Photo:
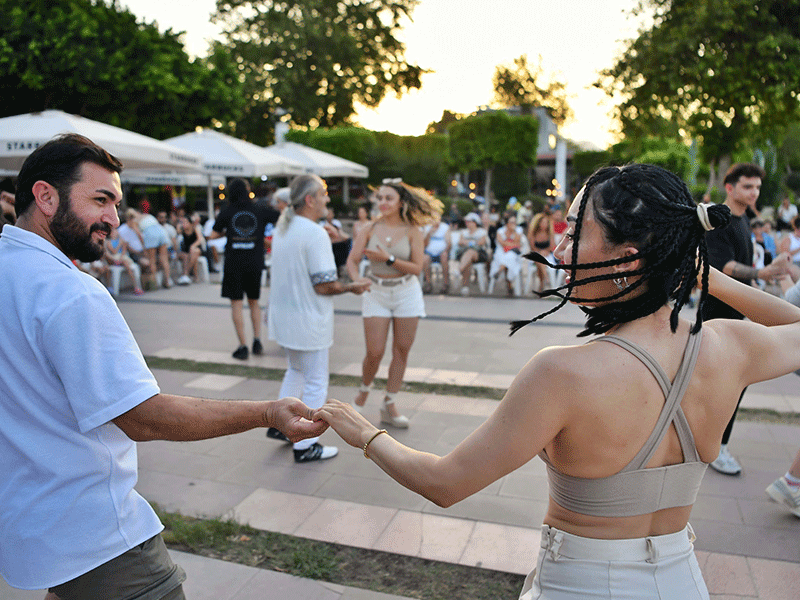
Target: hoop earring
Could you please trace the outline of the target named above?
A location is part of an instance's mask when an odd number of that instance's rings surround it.
[[[628,281],[626,276],[625,276],[621,278],[616,278],[613,280],[616,286],[619,291],[622,291],[628,287]]]

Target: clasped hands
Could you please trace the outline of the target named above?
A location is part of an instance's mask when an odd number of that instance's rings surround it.
[[[319,437],[330,425],[348,445],[361,448],[369,437],[378,429],[346,403],[333,399],[328,400],[321,408],[315,410],[308,407],[299,399],[292,397],[286,397],[270,404],[265,415],[268,426],[277,428],[293,442],[310,437]]]

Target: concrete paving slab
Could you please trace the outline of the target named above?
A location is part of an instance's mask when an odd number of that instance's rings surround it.
[[[228,515],[239,522],[261,530],[289,534],[294,533],[322,504],[323,498],[306,495],[272,491],[259,488],[235,507]]]
[[[464,565],[481,567],[510,573],[527,574],[534,568],[539,551],[541,529],[523,528],[499,524],[478,522],[459,562]]]
[[[190,381],[185,384],[185,387],[203,390],[225,391],[245,381],[245,377],[213,374],[206,374]]]
[[[397,513],[397,509],[371,506],[350,502],[326,499],[295,532],[297,536],[364,548],[371,548]]]
[[[458,563],[466,548],[475,526],[474,522],[450,517],[419,513],[421,512],[399,510],[373,546],[377,550],[445,562]]]

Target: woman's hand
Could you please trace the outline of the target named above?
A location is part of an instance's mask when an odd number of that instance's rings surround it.
[[[377,262],[386,262],[390,257],[389,253],[385,249],[381,244],[378,244],[376,249],[365,248],[364,253],[369,260]]]
[[[360,414],[356,412],[352,406],[334,399],[330,399],[320,408],[313,412],[313,420],[318,421],[323,421],[330,425],[343,440],[350,445],[361,449],[364,444],[378,429],[368,421]]]

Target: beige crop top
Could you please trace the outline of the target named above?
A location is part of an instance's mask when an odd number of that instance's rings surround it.
[[[707,464],[700,459],[690,427],[680,405],[695,367],[703,330],[690,336],[678,372],[672,385],[659,364],[641,347],[617,336],[607,335],[593,340],[613,343],[627,350],[648,367],[664,392],[666,401],[655,427],[647,441],[630,463],[619,472],[606,478],[590,479],[570,476],[557,471],[543,451],[540,456],[547,465],[551,496],[556,503],[576,513],[602,517],[626,517],[652,513],[663,509],[691,505],[695,502]],[[673,421],[684,457],[683,463],[653,468],[645,468]]]
[[[390,246],[385,240],[381,241],[379,237],[375,235],[371,232],[366,248],[372,250],[377,250],[379,245],[388,253],[397,259],[406,261],[410,260],[411,254],[411,247],[408,234],[404,234]],[[370,261],[370,270],[373,275],[377,277],[391,278],[401,276],[406,274],[393,267],[388,265],[381,261]]]

